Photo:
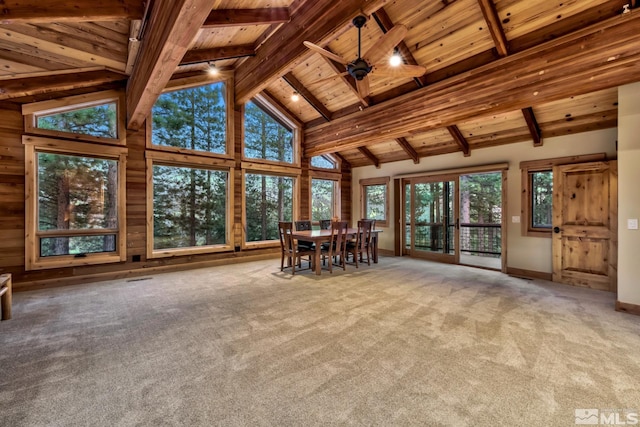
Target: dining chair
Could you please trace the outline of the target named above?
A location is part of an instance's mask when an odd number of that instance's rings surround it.
[[[295,274],[296,263],[301,268],[301,262],[303,257],[308,256],[309,266],[311,269],[312,257],[315,251],[298,247],[296,240],[292,235],[292,230],[293,226],[291,222],[279,222],[279,232],[281,247],[281,271],[284,271],[284,261],[287,257],[287,267],[292,266],[292,275]]]
[[[346,271],[346,248],[348,224],[347,221],[331,222],[331,237],[328,245],[323,245],[321,249],[323,260],[328,259],[328,267],[331,274],[332,272],[332,267],[334,263],[334,259],[340,261],[336,265],[340,266]]]
[[[323,230],[327,230],[331,228],[332,221],[329,219],[325,219],[327,220],[319,220],[320,228]]]
[[[299,220],[295,221],[295,225],[296,231],[312,230],[312,226],[311,221],[307,220]],[[311,249],[315,248],[315,243],[310,241],[298,240],[298,244],[300,248]]]
[[[357,227],[358,231],[355,240],[347,242],[346,249],[346,253],[352,255],[354,264],[358,269],[358,259],[363,263],[363,255],[366,254],[366,260],[368,265],[370,265],[371,255],[371,245],[373,222],[369,220],[361,220],[357,222]]]

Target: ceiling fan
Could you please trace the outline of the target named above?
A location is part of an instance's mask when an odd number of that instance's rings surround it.
[[[358,56],[354,61],[349,61],[317,45],[307,41],[302,42],[309,49],[346,66],[346,71],[340,74],[339,76],[350,75],[355,79],[359,95],[364,98],[370,94],[370,85],[368,77],[370,73],[382,76],[405,77],[410,78],[422,76],[426,71],[425,67],[419,65],[401,64],[393,67],[389,64],[379,63],[384,57],[402,41],[407,33],[407,28],[403,25],[396,25],[382,36],[361,56],[361,30],[368,19],[364,16],[356,16],[351,23],[358,29]],[[331,80],[338,76],[332,76]]]

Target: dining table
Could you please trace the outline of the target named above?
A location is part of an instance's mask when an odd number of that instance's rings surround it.
[[[308,230],[292,231],[291,235],[294,239],[312,242],[315,244],[314,258],[312,263],[312,267],[316,275],[321,275],[321,247],[323,242],[330,242],[332,235],[332,229],[321,229],[319,230]],[[378,263],[378,234],[383,230],[371,230],[372,235],[371,239],[372,243],[372,259],[374,263]],[[347,238],[355,238],[359,232],[358,228],[347,228]]]

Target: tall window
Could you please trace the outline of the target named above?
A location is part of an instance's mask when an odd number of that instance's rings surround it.
[[[278,240],[278,221],[293,221],[294,177],[269,175],[256,173],[245,173],[245,208],[246,242],[252,242]]]
[[[325,219],[330,219],[335,216],[336,210],[336,181],[324,179],[311,179],[311,221],[317,221]]]
[[[551,229],[552,225],[553,188],[553,173],[550,169],[549,171],[538,171],[529,173],[531,193],[531,224],[529,224],[532,229]]]
[[[225,90],[225,85],[222,81],[212,84],[162,93],[152,108],[153,123],[152,140],[153,145],[198,151],[209,153],[225,154],[227,150],[227,110]]]
[[[27,269],[35,269],[85,264],[122,261],[125,257],[124,228],[125,149],[26,136],[22,139],[26,146],[27,186]]]
[[[376,225],[384,226],[388,224],[388,189],[389,177],[378,178],[364,179],[360,180],[361,194],[361,213],[364,218],[376,220]]]
[[[270,109],[258,102],[249,102],[245,105],[244,124],[244,157],[249,158],[281,162],[290,164],[294,162],[294,133],[292,127]]]
[[[153,249],[157,250],[222,245],[227,244],[227,212],[228,172],[216,170],[153,164]]]

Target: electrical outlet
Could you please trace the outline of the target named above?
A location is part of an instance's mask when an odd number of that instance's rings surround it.
[[[627,222],[627,229],[632,230],[638,230],[638,220],[637,218],[635,219],[628,219]]]
[[[512,216],[512,223],[520,223],[520,216]]]

